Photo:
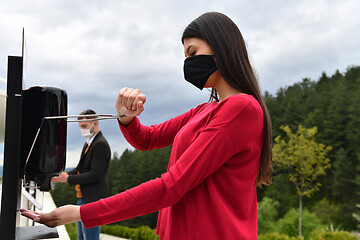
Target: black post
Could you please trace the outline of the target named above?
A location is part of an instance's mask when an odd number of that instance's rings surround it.
[[[20,170],[20,159],[21,134],[22,108],[23,80],[24,48],[24,30],[23,33],[23,52],[22,57],[18,56],[8,56],[7,88],[6,117],[5,126],[4,158],[2,190],[0,228],[0,239],[13,240],[13,239],[20,240],[58,238],[57,228],[49,228],[45,226],[40,226],[20,227],[20,214],[19,210],[21,205],[22,189],[22,178]]]
[[[15,239],[17,234],[16,230],[19,225],[20,214],[18,211],[20,206],[21,194],[21,179],[19,175],[20,136],[21,130],[20,128],[21,124],[21,102],[22,86],[23,64],[23,58],[15,56],[8,56],[7,92],[5,132],[4,153],[3,180],[2,187],[1,212],[1,218],[0,227],[1,239]]]

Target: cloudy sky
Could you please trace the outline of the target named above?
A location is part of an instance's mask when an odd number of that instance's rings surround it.
[[[273,94],[281,87],[286,87],[307,77],[316,81],[324,70],[330,76],[337,70],[344,72],[349,65],[360,65],[360,1],[311,0],[297,1],[280,0],[276,1],[261,0],[257,1],[233,0],[216,1],[212,0],[189,1],[143,0],[86,0],[70,1],[56,0],[18,1],[0,1],[0,78],[7,79],[7,55],[21,55],[22,28],[25,28],[26,48],[27,57],[26,86],[45,85],[60,87],[66,90],[68,95],[68,115],[76,115],[84,109],[93,108],[97,113],[115,114],[114,104],[119,90],[124,87],[140,88],[147,96],[145,110],[140,117],[141,122],[148,125],[160,123],[208,100],[208,91],[201,92],[184,80],[182,70],[184,57],[183,48],[180,40],[182,32],[189,23],[204,12],[218,11],[226,14],[237,24],[245,39],[253,66],[257,73],[262,91],[267,91]],[[75,123],[68,123],[67,167],[76,166],[84,140],[80,135],[80,131]],[[131,148],[123,138],[115,120],[100,121],[100,125],[111,146],[113,152],[122,153],[124,149]],[[0,144],[0,155],[2,159],[3,144]],[[7,89],[5,84],[0,83],[0,89]]]

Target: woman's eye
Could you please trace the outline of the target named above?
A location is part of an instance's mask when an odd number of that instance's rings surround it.
[[[195,56],[196,52],[197,51],[193,51],[192,53],[191,51],[191,56]]]

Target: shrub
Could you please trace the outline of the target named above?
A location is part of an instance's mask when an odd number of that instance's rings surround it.
[[[289,236],[285,234],[275,233],[266,233],[268,234],[260,235],[258,236],[258,240],[301,240],[305,239],[303,237],[293,236]]]
[[[328,200],[324,199],[322,199],[313,206],[311,210],[321,221],[322,224],[328,225],[332,223],[336,223],[337,222],[336,215],[337,217],[340,213],[338,212],[340,211],[338,206],[331,204],[330,203]]]
[[[258,233],[260,234],[264,234],[270,232],[275,232],[275,222],[278,214],[277,209],[279,205],[279,202],[275,201],[270,198],[266,197],[264,197],[261,202],[258,203]]]
[[[130,239],[135,240],[156,240],[160,238],[156,235],[155,230],[151,229],[147,226],[143,226],[138,228],[134,230],[134,232],[130,238]]]
[[[357,240],[357,237],[352,235],[348,232],[344,231],[331,232],[327,232],[323,229],[319,230],[318,228],[318,230],[314,230],[311,234],[311,240]]]
[[[104,233],[111,235],[134,240],[157,240],[159,239],[158,235],[155,234],[156,230],[151,228],[147,226],[144,226],[134,229],[125,226],[117,225],[105,225],[101,227],[101,232]]]
[[[104,233],[115,236],[126,238],[130,238],[133,233],[134,233],[135,229],[132,229],[128,227],[119,225],[105,225],[101,227],[101,232]]]
[[[277,224],[278,230],[279,233],[283,233],[288,235],[291,236],[298,236],[299,216],[298,210],[292,208],[285,214],[284,218],[280,219]],[[303,209],[302,220],[302,235],[303,235],[305,239],[310,239],[310,235],[312,231],[318,228],[322,227],[320,221],[316,216],[305,209],[304,211]]]

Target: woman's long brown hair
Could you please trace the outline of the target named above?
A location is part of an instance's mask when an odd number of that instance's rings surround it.
[[[249,60],[246,47],[245,42],[238,28],[234,22],[224,14],[216,12],[209,12],[202,15],[190,23],[184,31],[182,38],[183,44],[185,38],[196,37],[205,40],[211,47],[214,53],[219,71],[228,84],[244,93],[252,95],[260,104],[264,115],[264,139],[259,168],[256,182],[257,186],[268,185],[272,184],[272,175],[273,171],[272,164],[272,129],[271,122],[267,107],[263,98],[256,78]],[[218,99],[218,95],[214,87],[211,93],[211,99]]]

